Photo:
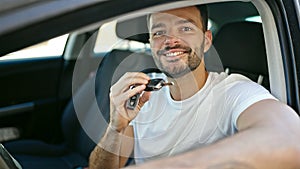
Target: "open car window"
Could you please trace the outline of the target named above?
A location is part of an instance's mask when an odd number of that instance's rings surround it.
[[[68,38],[68,34],[62,36],[60,36],[46,41],[29,47],[25,48],[15,52],[10,53],[1,57],[0,56],[0,60],[16,60],[33,58],[50,57],[57,57],[62,56],[63,53],[65,48],[66,43]]]
[[[220,30],[230,24],[251,22],[255,23],[250,25],[258,25],[263,32],[258,35],[253,34],[253,38],[260,36],[260,40],[264,42],[259,44],[260,48],[264,48],[264,52],[263,57],[264,57],[266,66],[263,68],[265,73],[257,73],[254,69],[250,71],[254,72],[247,75],[253,80],[260,83],[263,81],[265,87],[282,100],[286,101],[285,95],[286,95],[285,89],[284,76],[282,69],[282,62],[279,50],[281,48],[274,47],[279,45],[278,37],[276,37],[276,27],[271,12],[268,8],[265,8],[265,4],[259,1],[247,2],[234,1],[232,2],[219,2],[207,4],[209,11],[209,21],[208,25],[213,34],[213,41],[218,41],[217,37]],[[137,12],[137,19],[133,14],[121,16],[118,18],[102,24],[102,26],[98,29],[94,46],[92,52],[94,56],[103,56],[115,49],[146,53],[151,54],[149,43],[148,41],[125,37],[135,34],[134,33],[129,31],[138,31],[137,34],[145,33],[147,30],[140,31],[137,23],[133,23],[129,20],[139,20],[141,14]],[[228,66],[225,62],[238,62],[231,58],[226,58],[225,61],[223,57],[219,59],[211,62],[217,62],[217,71],[225,71]],[[118,26],[123,22],[127,22],[127,20],[131,23],[121,29],[122,30],[128,30],[130,34],[123,33]],[[234,54],[244,49],[246,46],[239,46],[242,44],[238,44],[232,52]],[[196,2],[190,2],[185,4],[174,4],[178,6],[182,5],[186,6],[194,4]],[[248,29],[246,25],[240,29]],[[258,45],[258,44],[249,44],[248,46]],[[212,51],[221,53],[218,50]],[[242,42],[246,43],[246,39]],[[226,43],[231,47],[230,43]],[[240,73],[242,72],[236,71],[236,73]],[[228,10],[221,10],[225,8]],[[238,29],[236,33],[240,32]],[[252,52],[254,50],[248,50]],[[239,53],[243,55],[243,52]],[[230,71],[234,73],[235,71]],[[248,62],[249,60],[244,61]]]

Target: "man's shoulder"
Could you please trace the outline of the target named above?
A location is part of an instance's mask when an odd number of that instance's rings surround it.
[[[220,74],[215,74],[211,83],[213,87],[211,88],[215,91],[226,91],[226,93],[230,93],[241,92],[252,90],[259,90],[263,92],[266,92],[266,89],[262,86],[243,75],[239,74],[232,74],[228,75],[225,73],[218,73]]]
[[[226,84],[230,84],[238,82],[252,82],[249,78],[243,75],[235,73],[233,73],[229,75],[228,74],[224,72],[218,73],[213,72],[211,73],[210,73],[212,77],[211,78],[213,82],[214,80],[214,83],[219,83],[224,85]]]
[[[227,94],[234,94],[234,93],[238,95],[245,94],[250,94],[250,95],[254,93],[266,94],[268,95],[270,94],[269,91],[259,84],[253,81],[249,78],[243,75],[239,74],[229,74],[231,75],[227,75],[217,84],[216,84],[214,89],[219,91],[222,90],[226,91]],[[251,91],[250,93],[248,92]]]
[[[235,73],[231,73],[233,74],[228,75],[226,79],[226,81],[231,82],[241,81],[252,82],[252,80],[251,80],[247,77],[241,74]]]

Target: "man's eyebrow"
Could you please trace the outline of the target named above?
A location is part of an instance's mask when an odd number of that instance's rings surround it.
[[[175,22],[175,24],[180,25],[180,24],[191,23],[195,25],[196,25],[196,22],[194,20],[190,19],[182,19],[180,20]],[[156,28],[160,28],[165,27],[167,26],[163,23],[156,23],[158,24],[153,24],[151,28],[151,30],[155,29]]]
[[[152,31],[154,29],[157,28],[165,27],[165,24],[161,23],[157,23],[159,24],[153,24],[151,28]]]
[[[196,22],[194,20],[190,19],[183,19],[178,21],[174,24],[180,24],[191,23],[195,25],[196,25]]]

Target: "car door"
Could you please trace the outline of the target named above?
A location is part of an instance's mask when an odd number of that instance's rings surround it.
[[[63,53],[64,48],[67,38],[67,34],[62,40],[61,46],[57,46],[57,42],[55,42],[56,47],[52,49],[48,46],[52,41],[47,41],[23,50],[9,54],[0,58],[0,91],[1,95],[0,104],[0,132],[3,140],[12,139],[17,137],[30,138],[34,138],[51,141],[51,138],[55,138],[54,136],[58,135],[59,127],[58,129],[60,115],[59,111],[60,107],[63,102],[59,97],[60,84],[62,76],[64,64]],[[56,54],[52,52],[55,49],[61,49],[60,53]]]

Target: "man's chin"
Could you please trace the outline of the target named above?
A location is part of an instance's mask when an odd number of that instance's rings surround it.
[[[172,78],[179,78],[191,72],[191,70],[189,69],[183,69],[185,70],[178,71],[174,72],[176,71],[163,71],[165,70],[161,71],[165,74],[166,74],[167,77]]]

